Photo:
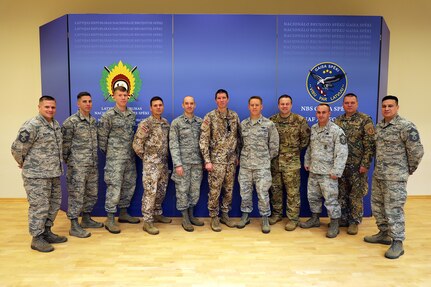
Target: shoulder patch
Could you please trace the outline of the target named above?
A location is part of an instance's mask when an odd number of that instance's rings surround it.
[[[416,142],[420,140],[419,134],[417,130],[415,128],[411,128],[408,133],[409,135],[409,140],[413,142]]]
[[[21,131],[18,137],[20,141],[20,142],[24,143],[28,142],[30,135],[30,133],[26,130],[22,130],[24,131]]]
[[[368,127],[366,131],[368,135],[374,135],[375,131],[374,133],[374,128],[373,127],[369,127],[369,129]]]
[[[345,135],[343,134],[341,134],[340,137],[340,143],[344,145],[347,143],[347,140]]]

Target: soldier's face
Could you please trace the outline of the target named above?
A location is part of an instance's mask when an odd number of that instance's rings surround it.
[[[38,106],[39,111],[40,115],[42,115],[49,123],[54,118],[56,111],[56,103],[55,101],[47,100],[43,100],[45,101],[40,102]]]
[[[79,99],[78,100],[77,105],[79,109],[83,114],[87,115],[91,112],[92,106],[92,100],[91,96],[83,96]]]
[[[215,99],[217,107],[220,109],[226,109],[228,104],[229,100],[228,96],[224,93],[219,93],[216,95],[216,99]]]
[[[290,99],[288,98],[282,98],[279,100],[278,107],[281,115],[286,115],[290,114],[292,107],[292,103]]]
[[[193,97],[188,96],[186,97],[185,97],[183,101],[182,106],[186,114],[193,114],[195,109],[195,103]]]
[[[358,102],[356,98],[356,97],[351,96],[353,97],[347,96],[349,97],[345,97],[343,103],[343,107],[347,115],[352,115],[357,111],[358,107]]]
[[[150,110],[153,116],[157,118],[160,118],[164,110],[164,106],[163,102],[159,100],[156,100],[151,103]]]
[[[128,100],[129,100],[129,95],[127,91],[124,91],[116,90],[113,95],[113,98],[119,108],[123,109],[126,108]]]
[[[318,106],[316,110],[316,116],[318,120],[319,125],[323,126],[327,124],[329,120],[330,116],[330,109],[326,106]]]
[[[251,99],[249,103],[248,108],[250,111],[250,115],[252,118],[256,118],[260,117],[263,106],[260,100],[258,99]]]
[[[390,99],[382,102],[382,114],[385,120],[388,121],[392,120],[397,114],[399,109],[399,107],[396,102],[395,100]]]

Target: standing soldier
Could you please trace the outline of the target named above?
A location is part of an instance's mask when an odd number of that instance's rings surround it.
[[[151,116],[141,121],[136,132],[133,143],[133,148],[136,153],[143,161],[143,172],[142,177],[144,190],[144,194],[142,200],[142,210],[144,223],[143,230],[152,235],[157,235],[160,231],[154,226],[154,222],[168,223],[172,220],[162,215],[162,204],[165,197],[169,177],[168,164],[168,149],[169,123],[162,115],[164,110],[164,106],[162,98],[155,96],[150,101],[150,106]]]
[[[56,102],[54,98],[50,96],[42,96],[39,100],[39,115],[24,123],[20,129],[18,135],[11,148],[12,154],[22,172],[24,187],[26,191],[29,204],[29,231],[32,237],[31,248],[41,252],[50,252],[54,250],[51,243],[60,243],[68,241],[66,237],[54,234],[51,230],[60,207],[61,197],[60,176],[62,173],[62,138],[60,125],[54,118],[56,111]]]
[[[232,197],[236,168],[238,161],[238,150],[237,145],[239,137],[239,118],[237,113],[227,108],[229,100],[228,92],[223,89],[218,89],[215,94],[216,109],[208,113],[204,118],[201,128],[201,135],[199,144],[205,164],[205,168],[208,172],[208,180],[210,189],[208,203],[209,214],[211,218],[211,229],[217,232],[221,231],[220,222],[232,228],[236,226],[229,218],[228,213],[231,209]],[[223,195],[221,208],[222,214],[221,219],[218,218],[219,210],[219,198],[223,188]]]
[[[278,103],[279,113],[270,117],[270,120],[274,122],[279,134],[280,142],[279,153],[277,157],[272,160],[271,168],[272,176],[272,196],[271,201],[273,208],[272,214],[269,220],[270,225],[282,220],[283,204],[283,185],[287,193],[286,204],[286,212],[288,220],[285,226],[285,231],[291,231],[295,230],[299,222],[300,204],[300,166],[301,168],[300,156],[301,150],[308,146],[310,135],[310,128],[305,118],[297,114],[291,112],[292,106],[292,98],[287,94],[279,96]]]
[[[337,236],[339,232],[339,225],[338,221],[341,216],[341,209],[338,200],[338,178],[342,176],[348,154],[348,149],[345,135],[342,129],[329,120],[330,116],[330,107],[326,104],[318,104],[316,111],[316,116],[319,122],[312,126],[311,131],[310,144],[307,149],[304,161],[304,168],[309,171],[308,188],[307,196],[312,214],[311,218],[305,222],[300,223],[300,228],[305,228],[320,227],[320,222],[319,218],[322,208],[322,204],[321,200],[323,195],[325,208],[327,209],[330,220],[330,225],[326,235],[329,239]]]
[[[407,197],[407,191],[406,189],[408,177],[415,172],[423,156],[424,152],[420,139],[419,132],[414,124],[398,115],[399,106],[397,97],[388,95],[382,99],[382,114],[384,119],[377,124],[376,131],[376,151],[375,168],[372,181],[372,210],[379,232],[374,235],[365,237],[364,240],[369,243],[377,243],[391,245],[384,255],[390,259],[395,259],[404,254],[403,243],[405,239],[405,228],[404,207]]]
[[[91,237],[91,233],[82,228],[100,228],[104,225],[91,219],[90,214],[97,200],[98,186],[98,166],[97,143],[97,123],[95,118],[90,114],[92,107],[92,99],[90,93],[86,92],[82,92],[77,95],[77,105],[79,109],[76,113],[65,120],[62,127],[63,141],[63,158],[67,165],[67,183],[69,196],[67,216],[71,221],[70,235],[82,238]],[[82,215],[81,226],[78,222],[78,218],[82,211]]]
[[[196,106],[193,96],[186,96],[183,100],[182,106],[184,110],[184,114],[173,120],[171,126],[169,136],[169,143],[173,166],[175,170],[171,178],[175,182],[176,188],[177,208],[182,214],[183,218],[182,225],[185,231],[195,231],[193,225],[200,226],[204,226],[203,222],[194,217],[193,211],[199,199],[200,193],[200,187],[203,173],[202,164],[202,158],[199,146],[200,131],[203,119],[193,114]]]
[[[116,86],[113,92],[113,98],[116,103],[115,107],[110,109],[101,117],[98,132],[98,140],[101,151],[106,154],[106,161],[104,177],[107,188],[106,194],[105,209],[107,213],[107,218],[105,222],[105,227],[109,232],[117,234],[121,232],[120,228],[115,221],[115,214],[118,205],[120,212],[118,221],[135,224],[140,222],[139,218],[132,217],[127,213],[127,209],[130,205],[130,202],[135,190],[136,182],[136,172],[135,157],[132,146],[136,116],[134,112],[126,106],[130,97],[126,89],[121,86]]]
[[[271,213],[269,198],[269,189],[272,183],[271,170],[271,159],[277,156],[279,148],[279,135],[274,123],[262,116],[261,112],[263,108],[262,99],[258,96],[252,96],[249,100],[248,107],[250,111],[250,117],[241,122],[241,138],[242,146],[240,160],[240,167],[238,179],[240,185],[241,203],[241,208],[242,214],[241,219],[237,225],[238,228],[244,228],[246,224],[250,223],[249,215],[252,211],[253,207],[252,197],[253,191],[253,185],[255,185],[258,198],[258,204],[259,212],[262,218],[262,233],[270,233],[270,228],[268,218]]]
[[[358,225],[361,223],[363,214],[363,198],[368,192],[368,171],[370,167],[375,148],[374,141],[374,126],[371,117],[363,113],[357,111],[358,107],[358,100],[356,94],[350,93],[344,96],[343,101],[343,106],[345,113],[335,119],[334,123],[341,127],[346,135],[349,151],[345,169],[341,178],[339,178],[339,201],[341,208],[341,213],[340,226],[348,226],[347,234],[356,235],[358,231]]]

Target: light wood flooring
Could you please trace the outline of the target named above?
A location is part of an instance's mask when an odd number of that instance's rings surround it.
[[[251,224],[242,229],[230,229],[223,225],[223,232],[217,233],[210,230],[209,219],[205,217],[205,225],[188,234],[182,228],[180,218],[175,218],[171,225],[156,224],[160,229],[159,236],[151,236],[142,231],[142,225],[121,224],[122,231],[119,235],[110,234],[104,229],[91,229],[92,237],[84,239],[68,236],[69,242],[55,245],[55,252],[44,254],[30,249],[31,238],[28,233],[27,218],[27,203],[25,199],[0,199],[0,286],[368,286],[388,287],[393,286],[431,286],[431,197],[409,197],[406,207],[407,237],[405,244],[405,254],[397,260],[387,260],[383,255],[389,246],[366,244],[363,240],[364,235],[375,234],[377,230],[373,218],[365,218],[357,236],[346,235],[346,228],[342,228],[339,237],[328,240],[325,235],[327,229],[326,224],[309,230],[299,229],[289,233],[284,230],[285,220],[273,226],[270,234],[263,234],[260,230],[260,219],[253,218]],[[69,223],[64,212],[60,211],[53,229],[57,234],[68,235]],[[323,217],[322,222],[327,223],[328,219]],[[95,218],[101,222],[105,218]]]

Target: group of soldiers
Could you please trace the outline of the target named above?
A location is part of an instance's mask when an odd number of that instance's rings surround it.
[[[326,236],[331,239],[337,236],[340,226],[348,227],[347,234],[356,235],[363,216],[363,197],[368,193],[368,171],[374,156],[375,162],[372,190],[372,209],[380,233],[363,238],[366,242],[392,245],[384,255],[388,258],[397,258],[404,253],[402,243],[405,239],[404,212],[407,179],[417,168],[424,152],[416,126],[398,115],[398,99],[394,96],[385,96],[382,101],[383,120],[374,127],[371,117],[358,111],[358,97],[354,94],[345,94],[343,101],[344,114],[330,121],[331,110],[328,104],[319,104],[315,109],[318,122],[310,128],[305,118],[292,112],[292,97],[284,94],[278,98],[279,112],[268,119],[262,115],[263,103],[261,96],[252,96],[248,101],[249,117],[241,122],[236,112],[228,109],[229,95],[223,88],[215,92],[216,108],[201,118],[195,115],[196,102],[192,96],[185,96],[182,103],[184,113],[170,123],[163,117],[164,105],[162,97],[153,97],[150,101],[150,116],[139,123],[135,133],[136,114],[127,106],[129,98],[128,90],[118,85],[113,92],[115,106],[103,114],[99,122],[91,115],[92,99],[88,92],[79,93],[77,97],[78,112],[66,119],[62,126],[55,120],[56,100],[49,96],[42,96],[39,101],[39,115],[23,124],[12,146],[12,154],[20,167],[29,203],[29,229],[32,236],[31,248],[43,252],[55,250],[51,244],[65,242],[68,238],[52,233],[51,228],[59,209],[61,200],[60,179],[62,172],[62,159],[67,165],[67,185],[69,197],[67,215],[71,222],[69,235],[84,238],[92,235],[85,229],[105,227],[110,233],[121,233],[121,228],[115,220],[115,214],[119,208],[118,222],[136,224],[141,220],[129,215],[127,210],[136,187],[136,172],[135,154],[142,159],[144,195],[142,199],[143,231],[153,235],[160,233],[154,223],[170,223],[171,219],[163,216],[162,206],[169,179],[168,160],[170,152],[173,164],[172,178],[176,188],[176,208],[182,213],[182,227],[189,232],[205,224],[194,216],[194,209],[199,199],[203,170],[207,170],[209,187],[208,206],[211,230],[221,232],[221,223],[229,227],[244,228],[250,221],[249,215],[253,208],[252,195],[255,188],[258,199],[258,207],[262,220],[261,228],[263,233],[270,233],[270,227],[283,219],[283,191],[286,191],[286,231],[293,231],[299,226],[303,228],[319,227],[323,197],[330,221]],[[104,223],[94,221],[90,214],[97,200],[98,184],[98,148],[106,155],[104,179],[107,186],[105,206],[107,217]],[[312,216],[306,222],[300,222],[300,154],[305,149],[304,167],[309,173],[307,194]],[[229,215],[236,171],[238,164],[242,214],[239,222],[233,222]],[[77,218],[82,214],[81,223]]]

